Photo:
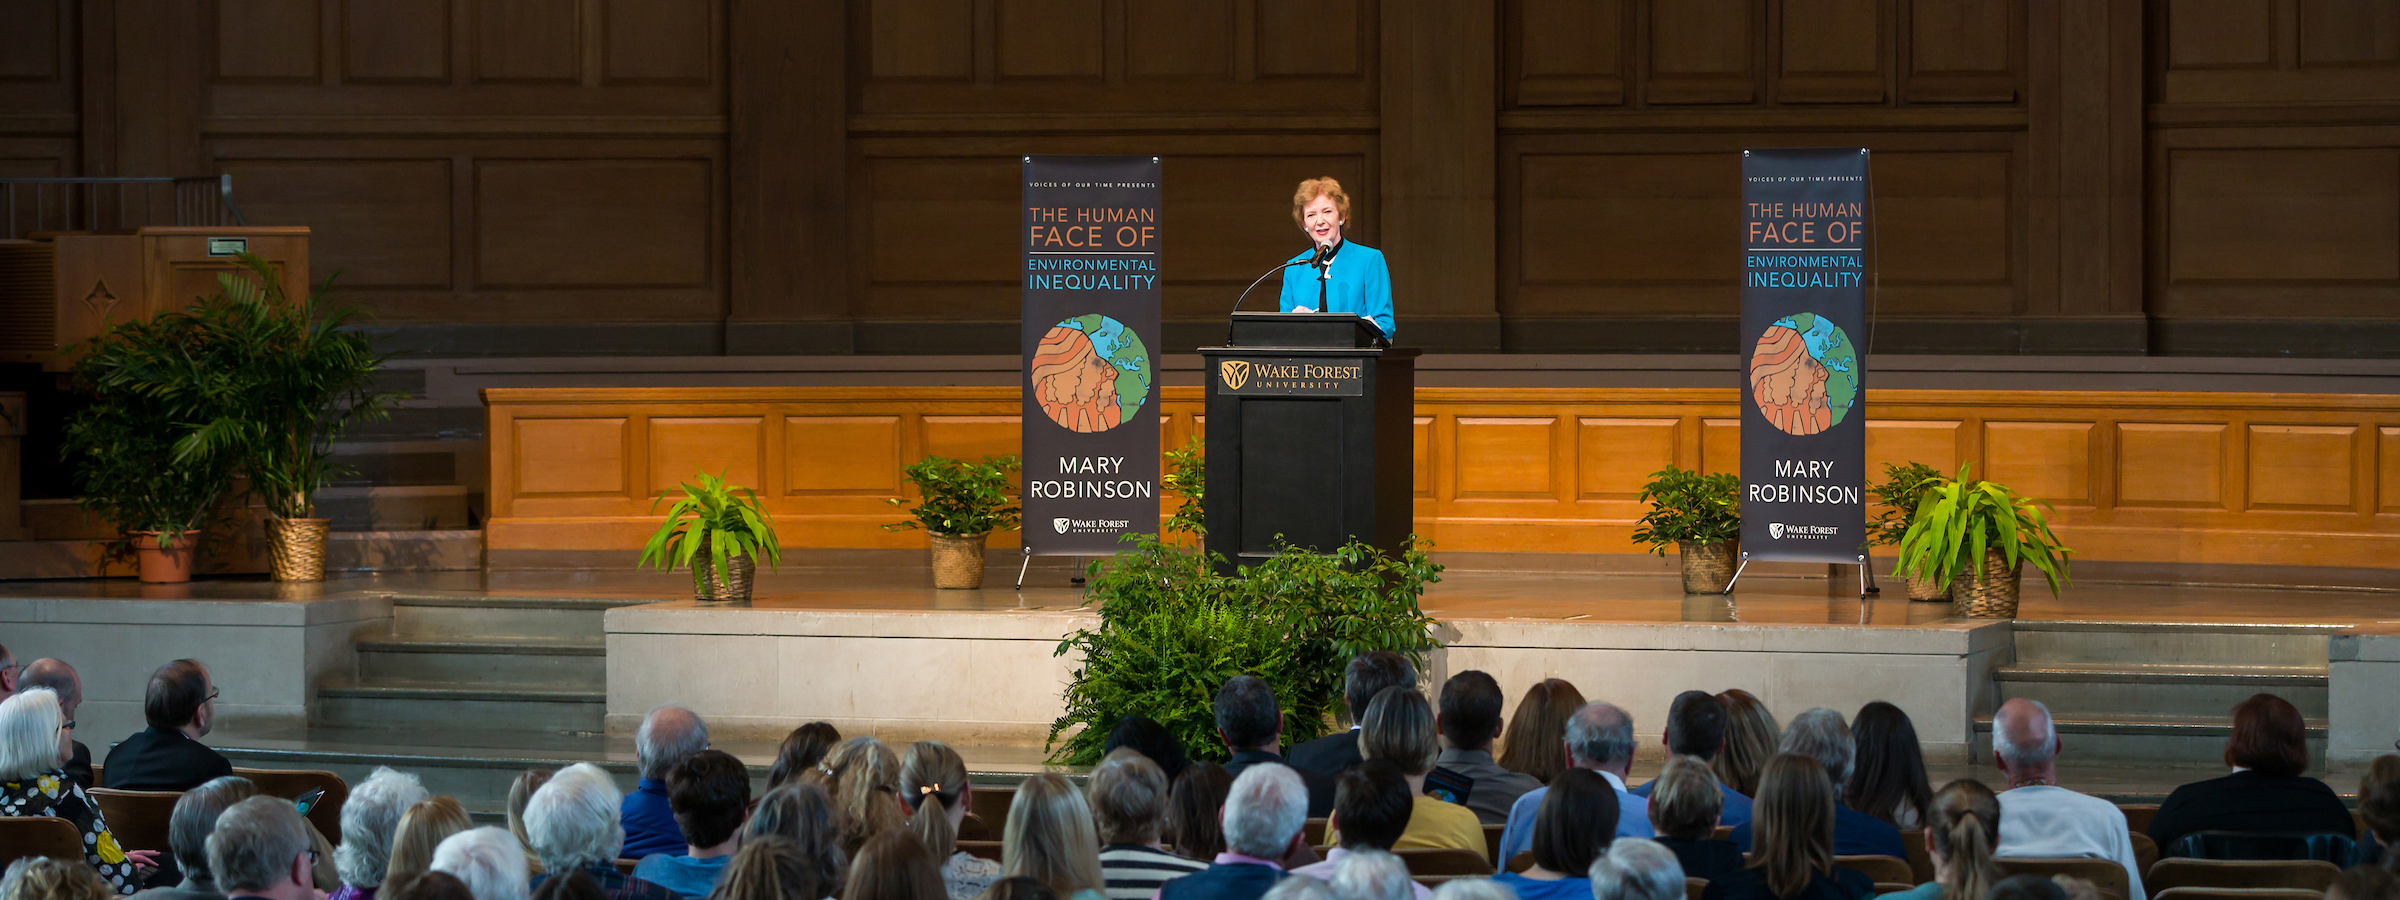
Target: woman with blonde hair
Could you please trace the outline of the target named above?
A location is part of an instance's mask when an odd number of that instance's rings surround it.
[[[828,775],[826,785],[840,819],[843,851],[854,857],[869,839],[886,831],[906,828],[906,807],[899,796],[899,760],[892,750],[874,737],[862,736],[844,742],[824,760]]]
[[[1936,880],[1908,891],[1889,895],[1897,900],[1981,900],[2003,877],[1993,859],[2000,839],[1999,831],[2002,809],[1998,798],[1987,786],[1968,778],[1951,782],[1934,793],[1927,812],[1926,845],[1936,870]]]
[[[1835,799],[1832,782],[1821,764],[1812,757],[1782,753],[1769,759],[1761,772],[1752,823],[1755,838],[1752,864],[1709,883],[1702,900],[1861,900],[1874,894],[1874,882],[1858,870],[1834,866]]]
[[[1312,243],[1312,249],[1295,256],[1285,266],[1280,308],[1287,312],[1355,313],[1372,321],[1387,342],[1395,333],[1390,273],[1381,252],[1345,238],[1351,223],[1351,199],[1338,181],[1328,176],[1301,181],[1293,197],[1293,219]]]
[[[1743,853],[1734,842],[1713,837],[1722,817],[1724,796],[1716,776],[1707,763],[1693,756],[1677,756],[1670,758],[1651,785],[1647,813],[1659,844],[1674,854],[1686,875],[1709,881],[1744,867]]]
[[[1546,785],[1567,767],[1563,748],[1567,721],[1586,701],[1572,684],[1562,679],[1550,678],[1531,686],[1520,700],[1503,733],[1504,748],[1497,761],[1503,769],[1529,776]]]
[[[913,807],[907,826],[941,863],[941,874],[950,900],[972,900],[1001,876],[1001,865],[957,849],[957,831],[968,811],[971,794],[966,767],[962,757],[945,743],[923,740],[912,745],[900,769],[900,798]]]
[[[824,900],[842,886],[826,877],[827,873],[812,861],[796,843],[778,836],[752,837],[736,853],[711,897],[715,900]]]
[[[554,772],[544,769],[535,769],[522,772],[513,780],[508,795],[506,816],[507,828],[525,847],[530,847],[531,843],[524,825],[524,811],[533,793],[550,780]],[[529,872],[534,875],[541,875],[545,870],[539,860],[528,855]]]
[[[466,831],[474,826],[460,801],[444,794],[416,803],[402,814],[395,829],[391,845],[391,854],[376,896],[393,896],[400,885],[415,876],[431,870],[433,858],[440,844],[451,835]]]
[[[0,880],[0,898],[7,900],[106,900],[116,896],[116,890],[92,867],[80,861],[45,857],[22,857],[9,865]]]
[[[1413,687],[1392,687],[1378,693],[1360,720],[1359,743],[1363,759],[1385,761],[1397,768],[1406,779],[1414,804],[1406,828],[1392,849],[1448,848],[1467,849],[1488,857],[1490,852],[1479,817],[1467,807],[1426,794],[1425,779],[1440,751],[1434,713],[1424,695]],[[1328,836],[1338,844],[1338,834]]]
[[[841,896],[845,900],[944,900],[946,893],[932,853],[912,834],[902,827],[879,833],[862,846],[850,871]]]
[[[1084,795],[1061,775],[1046,773],[1022,781],[1010,808],[1003,830],[1003,865],[1006,875],[1030,877],[1043,883],[1067,900],[1105,900],[1094,819]]]
[[[1745,690],[1731,689],[1716,695],[1727,707],[1727,726],[1724,746],[1712,762],[1712,767],[1725,786],[1746,797],[1756,797],[1760,773],[1766,761],[1776,753],[1783,731],[1772,714],[1759,699]]]

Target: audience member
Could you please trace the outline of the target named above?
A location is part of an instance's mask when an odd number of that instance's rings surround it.
[[[62,660],[44,657],[26,665],[18,677],[17,689],[47,688],[57,693],[63,717],[72,729],[83,694],[78,673]],[[71,741],[71,754],[62,768],[70,781],[87,790],[94,787],[93,759],[89,748],[80,741]]]
[[[1444,882],[1434,893],[1434,900],[1518,900],[1512,890],[1487,878],[1456,878]]]
[[[1038,880],[1025,877],[1007,877],[996,882],[979,895],[979,900],[1061,900],[1056,893]]]
[[[2357,810],[2366,827],[2366,834],[2361,838],[2373,838],[2380,853],[2382,864],[2388,868],[2400,861],[2400,855],[2391,849],[2400,839],[2400,755],[2386,754],[2375,758],[2360,783]]]
[[[746,765],[731,755],[714,749],[700,751],[672,769],[668,777],[670,806],[686,846],[684,854],[655,854],[641,859],[633,874],[685,897],[705,897],[715,889],[740,842],[739,834],[749,807],[749,777]]]
[[[1836,793],[1848,781],[1855,754],[1855,743],[1851,731],[1838,711],[1816,707],[1796,716],[1782,734],[1780,753],[1810,756],[1831,779]],[[1878,855],[1906,858],[1906,849],[1895,826],[1835,802],[1834,852],[1839,855]],[[1752,828],[1747,824],[1735,827],[1731,839],[1747,853],[1752,847]]]
[[[625,839],[622,855],[638,859],[661,853],[681,855],[687,846],[675,821],[666,780],[677,766],[709,746],[708,730],[699,716],[686,708],[662,705],[648,712],[635,734],[635,746],[640,775],[636,790],[623,797],[621,815]]]
[[[1185,858],[1204,863],[1211,861],[1226,848],[1220,817],[1235,778],[1223,766],[1204,762],[1192,764],[1173,784],[1170,794],[1167,837],[1170,849]]]
[[[1922,748],[1907,713],[1887,701],[1874,701],[1863,706],[1853,720],[1854,762],[1843,793],[1845,803],[1854,809],[1906,831],[1924,827],[1932,793],[1922,756]]]
[[[0,876],[0,900],[108,900],[117,896],[110,884],[91,867],[75,861],[46,857],[23,857],[12,862]]]
[[[2116,804],[2058,786],[2057,758],[2063,747],[2048,709],[2038,701],[2018,697],[2004,702],[1995,713],[1993,729],[1994,760],[2005,779],[2005,789],[1997,795],[2001,812],[1996,857],[2089,857],[2114,860],[2128,872],[2129,900],[2143,900],[2145,894],[2126,819]]]
[[[1692,756],[1674,756],[1667,761],[1658,778],[1650,782],[1649,815],[1659,845],[1674,854],[1682,870],[1692,877],[1713,880],[1744,866],[1742,851],[1733,842],[1713,837],[1726,794],[1707,764]]]
[[[1488,853],[1479,819],[1470,809],[1427,793],[1425,777],[1440,751],[1433,712],[1423,695],[1413,687],[1386,687],[1368,706],[1358,738],[1364,760],[1389,762],[1405,777],[1414,803],[1407,828],[1393,848],[1450,848],[1472,850],[1480,855]]]
[[[841,897],[845,900],[943,900],[946,894],[934,856],[912,833],[902,827],[878,832],[862,846],[851,869]]]
[[[1502,708],[1505,699],[1497,682],[1487,673],[1468,669],[1446,680],[1439,695],[1439,710],[1436,721],[1443,747],[1435,764],[1472,780],[1472,789],[1464,804],[1485,824],[1503,824],[1516,798],[1542,785],[1532,777],[1507,770],[1498,764],[1491,751],[1502,734]]]
[[[1303,829],[1308,813],[1307,788],[1298,770],[1284,765],[1254,766],[1236,778],[1225,801],[1222,818],[1226,851],[1218,853],[1210,867],[1167,883],[1159,891],[1159,900],[1258,900],[1285,875],[1278,862],[1303,843]]]
[[[383,895],[388,895],[391,900],[476,900],[468,886],[455,876],[448,873],[427,870],[383,889]],[[541,892],[536,890],[535,895],[539,896]]]
[[[1739,689],[1730,689],[1715,696],[1726,706],[1727,726],[1724,748],[1712,761],[1712,766],[1726,789],[1750,797],[1755,797],[1758,778],[1766,761],[1776,753],[1781,739],[1781,728],[1772,714],[1753,694]]]
[[[1963,779],[1946,784],[1930,801],[1925,830],[1926,848],[1935,868],[1936,880],[1890,896],[1898,900],[1980,900],[2002,876],[1993,859],[2001,841],[2001,824],[2005,819],[2000,799],[1978,781]]]
[[[229,897],[253,897],[268,900],[317,900],[310,829],[290,800],[258,794],[235,803],[220,816],[206,842],[209,869],[220,889]]]
[[[1237,777],[1252,766],[1261,763],[1292,764],[1279,754],[1285,721],[1271,687],[1262,679],[1247,674],[1228,679],[1216,695],[1214,709],[1218,735],[1232,754],[1225,766],[1228,773]],[[1316,770],[1295,767],[1308,791],[1310,816],[1322,817],[1331,811],[1333,786],[1331,777]]]
[[[508,830],[524,844],[530,846],[523,824],[523,811],[532,794],[548,781],[553,774],[551,770],[536,769],[525,771],[512,780],[507,799],[506,819]],[[544,871],[539,860],[528,857],[529,872],[538,874]]]
[[[453,797],[436,796],[412,805],[398,819],[378,895],[390,891],[409,878],[430,869],[434,853],[442,841],[474,826],[463,806]]]
[[[1508,722],[1497,763],[1503,768],[1532,778],[1537,784],[1545,785],[1569,765],[1558,750],[1565,740],[1567,721],[1587,703],[1576,688],[1564,679],[1550,678],[1535,684],[1523,695]]]
[[[1691,757],[1705,764],[1716,758],[1726,744],[1728,717],[1723,700],[1705,691],[1684,691],[1675,697],[1670,706],[1664,739],[1670,758],[1678,756]],[[1711,778],[1721,792],[1717,825],[1733,828],[1750,820],[1751,799],[1747,796],[1723,785],[1721,779]],[[1653,799],[1654,781],[1631,791],[1634,795]]]
[[[1618,795],[1617,837],[1652,837],[1647,800],[1629,792],[1624,780],[1635,751],[1634,727],[1630,714],[1610,703],[1597,701],[1585,704],[1568,719],[1561,756],[1572,768],[1589,769],[1600,773]],[[1543,787],[1524,794],[1512,807],[1495,862],[1502,866],[1532,846],[1534,819],[1549,788]]]
[[[528,900],[529,871],[523,847],[513,835],[501,828],[486,826],[464,831],[446,838],[437,848],[430,869],[457,876],[467,886],[475,900]],[[693,894],[687,896],[700,897],[705,894]]]
[[[2302,775],[2309,763],[2305,723],[2298,709],[2282,698],[2260,692],[2234,707],[2232,732],[2222,758],[2234,771],[2226,776],[2179,786],[2162,802],[2147,831],[2164,854],[2172,854],[2175,843],[2189,833],[2214,830],[2298,834],[2328,833],[2355,837],[2354,821],[2338,796],[2322,781]]]
[[[1291,765],[1330,778],[1360,761],[1361,757],[1356,738],[1367,707],[1378,693],[1389,687],[1415,685],[1419,677],[1405,655],[1388,651],[1371,651],[1353,656],[1344,670],[1344,706],[1351,729],[1292,746],[1288,757]]]
[[[16,692],[23,667],[18,664],[12,652],[5,645],[0,645],[0,700],[5,700]]]
[[[1336,804],[1328,823],[1328,834],[1338,837],[1338,844],[1319,862],[1290,870],[1292,874],[1327,880],[1332,879],[1341,861],[1354,850],[1390,851],[1408,829],[1417,796],[1400,770],[1385,760],[1366,760],[1337,777]],[[1413,894],[1421,900],[1431,897],[1431,891],[1419,885]]]
[[[341,886],[332,895],[331,900],[373,900],[382,884],[401,817],[413,806],[430,798],[418,777],[379,765],[366,779],[351,788],[339,816],[342,841],[333,858]]]
[[[2346,870],[2335,877],[2325,890],[2325,900],[2400,900],[2400,880],[2389,870],[2379,866],[2361,865]]]
[[[875,737],[863,736],[845,740],[825,759],[827,793],[834,802],[843,837],[842,850],[853,856],[876,834],[906,827],[906,808],[898,795],[899,761],[893,751]]]
[[[1328,883],[1315,877],[1292,873],[1278,882],[1263,895],[1261,900],[1344,900]]]
[[[1103,755],[1111,754],[1121,748],[1130,749],[1150,759],[1160,770],[1167,782],[1171,785],[1191,763],[1181,743],[1162,725],[1145,715],[1129,714],[1120,719],[1104,742]]]
[[[710,897],[714,900],[823,900],[843,887],[831,877],[837,873],[823,868],[794,842],[777,836],[752,836],[744,841]]]
[[[1385,850],[1360,849],[1346,855],[1337,866],[1334,877],[1326,881],[1334,896],[1340,900],[1412,900],[1416,886],[1404,862]]]
[[[1685,881],[1686,875],[1679,865],[1675,854],[1656,841],[1638,838],[1627,838],[1612,842],[1604,853],[1598,856],[1588,870],[1592,900],[1681,900],[1688,896]]]
[[[1003,827],[1003,864],[1006,875],[1036,878],[1067,900],[1105,900],[1101,890],[1105,884],[1098,856],[1099,840],[1094,831],[1094,817],[1083,796],[1061,775],[1046,773],[1021,781]]]
[[[0,816],[50,816],[67,820],[81,833],[86,859],[119,894],[131,894],[141,886],[144,871],[157,865],[156,851],[122,851],[97,806],[81,788],[64,777],[61,767],[68,754],[71,731],[62,715],[56,693],[43,687],[19,690],[0,703]]]
[[[1553,780],[1541,803],[1533,829],[1531,849],[1534,865],[1522,873],[1502,872],[1494,879],[1510,886],[1524,900],[1579,900],[1590,895],[1592,887],[1587,875],[1594,861],[1614,840],[1620,810],[1615,789],[1598,772],[1582,769],[1568,769]]]
[[[2032,874],[2021,874],[2002,879],[1998,884],[1994,885],[1986,900],[2071,900],[2068,891],[2056,880]]]
[[[547,880],[530,892],[529,900],[606,900],[607,894],[588,876],[581,872],[570,872],[561,877]],[[792,898],[792,900],[820,900],[825,895],[811,895],[804,898]],[[534,862],[529,858],[529,868]],[[447,873],[431,873],[439,876]]]
[[[771,791],[800,777],[805,773],[818,770],[826,756],[843,741],[838,729],[828,722],[814,721],[797,726],[783,740],[768,773],[767,789]]]
[[[568,872],[582,870],[614,900],[673,900],[677,895],[665,888],[619,871],[614,863],[624,845],[624,827],[620,816],[622,797],[608,773],[592,763],[580,763],[560,769],[528,801],[525,816],[530,852],[542,861],[545,873],[534,877],[534,885]]]
[[[1751,865],[1709,882],[1702,900],[1861,900],[1874,895],[1874,882],[1858,870],[1834,867],[1836,824],[1835,780],[1815,757],[1785,752],[1770,759],[1762,771],[1752,824],[1757,830],[1757,852]],[[1795,729],[1807,717],[1794,720]]]
[[[767,793],[757,806],[744,829],[744,845],[771,838],[789,842],[792,849],[811,870],[811,879],[829,894],[843,883],[847,857],[842,847],[838,818],[830,798],[821,786],[804,780],[795,780]],[[737,855],[733,867],[742,865]]]
[[[1089,774],[1086,791],[1101,846],[1098,856],[1105,892],[1109,900],[1149,900],[1165,882],[1204,868],[1204,864],[1165,851],[1159,837],[1168,806],[1168,783],[1158,763],[1132,747],[1121,747],[1109,753]]]
[[[258,793],[254,784],[245,778],[228,776],[213,780],[184,793],[175,804],[169,817],[168,842],[182,880],[176,886],[151,888],[134,895],[143,900],[220,900],[224,897],[208,868],[206,839],[213,831],[218,817],[234,804]]]
[[[217,693],[205,667],[197,661],[182,658],[155,669],[145,690],[144,712],[147,728],[119,742],[106,756],[102,780],[104,787],[121,790],[184,791],[212,779],[232,774],[229,761],[199,742],[213,727]]]
[[[949,900],[971,900],[1002,875],[1000,864],[957,849],[957,832],[969,810],[971,791],[964,759],[946,744],[930,741],[913,743],[900,768],[900,799],[914,807],[907,824],[941,864],[940,869]]]

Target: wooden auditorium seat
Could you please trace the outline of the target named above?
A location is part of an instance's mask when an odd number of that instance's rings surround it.
[[[1534,867],[1534,860],[1530,851],[1521,851],[1509,859],[1506,866],[1506,871],[1513,873],[1522,873]]]
[[[1913,877],[1918,885],[1935,881],[1935,869],[1926,842],[1926,834],[1923,829],[1902,831],[1901,837]]]
[[[2282,888],[2211,888],[2186,886],[2169,889],[2149,895],[2155,900],[2322,900],[2323,894],[2316,891]]]
[[[2342,870],[2332,863],[2314,860],[2209,860],[2186,858],[2169,858],[2158,861],[2145,874],[2145,887],[2154,893],[2177,887],[2203,888],[2292,889],[2322,892]]]
[[[1708,883],[1707,879],[1688,877],[1685,879],[1686,893],[1686,900],[1701,900]]]
[[[2092,882],[2103,895],[2114,900],[2126,900],[2129,896],[2129,876],[2123,867],[2112,860],[2092,858],[2004,858],[1994,860],[2003,876],[2030,874],[2046,877],[2064,875]]]
[[[1328,818],[1309,818],[1304,820],[1303,835],[1308,846],[1321,848],[1327,846]]]
[[[2148,873],[2162,856],[2157,845],[2145,832],[2135,831],[2130,834],[2137,870],[2144,873],[2145,888],[2147,888]]]
[[[970,812],[961,821],[956,836],[957,840],[1002,840],[1002,822],[988,822],[980,816]]]
[[[989,840],[999,840],[1016,793],[1015,787],[995,787],[972,786],[969,792],[969,813],[983,821]]]
[[[2130,831],[2137,835],[2144,835],[2159,809],[2159,804],[2122,804],[2118,807],[2125,817]]]
[[[235,767],[230,774],[248,779],[254,783],[262,794],[290,799],[295,799],[320,787],[325,789],[325,795],[311,810],[307,818],[329,842],[338,846],[340,839],[340,812],[347,799],[349,787],[337,774],[328,771],[251,769]]]
[[[639,859],[629,858],[617,858],[614,862],[617,869],[623,874],[630,876],[635,870],[639,863]]]
[[[53,817],[0,817],[0,868],[20,858],[41,857],[80,860],[84,859],[82,838],[76,827],[65,819]]]
[[[87,790],[120,847],[127,850],[153,850],[170,856],[169,827],[172,810],[183,794],[172,791],[131,791],[103,788]]]
[[[1488,859],[1497,860],[1499,856],[1499,847],[1505,831],[1505,825],[1483,825],[1483,829]]]
[[[1852,869],[1868,876],[1879,885],[1890,884],[1903,885],[1902,889],[1913,888],[1916,884],[1914,871],[1908,861],[1894,857],[1878,855],[1835,856],[1834,864],[1839,867]]]
[[[1489,876],[1495,872],[1487,858],[1470,850],[1458,848],[1411,848],[1392,851],[1405,863],[1411,875],[1446,876]]]
[[[958,842],[957,850],[981,858],[1001,863],[1003,857],[1003,842],[995,840],[982,840],[972,841],[962,840]]]

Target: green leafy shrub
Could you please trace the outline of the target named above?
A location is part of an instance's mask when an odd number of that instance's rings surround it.
[[[1737,540],[1740,534],[1739,477],[1730,473],[1704,474],[1672,466],[1651,474],[1651,481],[1645,485],[1639,499],[1650,507],[1638,521],[1632,540],[1647,545],[1652,553],[1663,556],[1668,545],[1684,542],[1708,544]]]
[[[980,463],[969,463],[930,454],[903,469],[905,477],[919,489],[921,500],[910,507],[902,497],[886,500],[912,518],[883,526],[889,531],[920,528],[937,534],[964,537],[1020,527],[1021,508],[1012,492],[1021,465],[1018,456],[987,457]]]
[[[1286,741],[1299,742],[1323,735],[1341,700],[1341,673],[1351,655],[1382,649],[1406,654],[1422,668],[1424,651],[1439,646],[1419,602],[1426,584],[1439,581],[1440,566],[1429,561],[1413,535],[1396,557],[1353,541],[1329,555],[1290,548],[1231,577],[1215,574],[1220,555],[1185,550],[1142,535],[1134,547],[1091,565],[1087,601],[1100,603],[1098,628],[1079,631],[1057,646],[1059,656],[1080,649],[1084,658],[1064,692],[1065,711],[1048,734],[1054,762],[1086,766],[1099,761],[1104,738],[1122,716],[1139,713],[1158,721],[1177,737],[1194,759],[1225,760],[1229,753],[1216,736],[1213,703],[1218,688],[1235,675],[1254,674],[1271,685],[1286,716]]]
[[[1939,470],[1917,461],[1903,464],[1885,463],[1885,477],[1883,481],[1870,487],[1869,492],[1886,509],[1868,524],[1868,546],[1897,545],[1902,540],[1914,519],[1927,491],[1944,477]]]
[[[1164,525],[1166,532],[1202,537],[1206,532],[1203,498],[1205,487],[1205,449],[1201,438],[1195,436],[1178,448],[1167,450],[1164,454],[1166,465],[1161,481],[1164,489],[1178,498],[1178,507]]]
[[[697,485],[685,483],[678,486],[685,496],[674,500],[663,523],[647,543],[636,566],[655,566],[660,572],[670,572],[679,566],[692,568],[696,590],[707,590],[701,569],[692,563],[699,553],[708,552],[713,572],[725,573],[732,557],[749,556],[775,566],[780,560],[779,542],[769,515],[750,488],[727,485],[722,477],[700,472]],[[652,509],[674,497],[674,490],[662,491],[654,501]]]

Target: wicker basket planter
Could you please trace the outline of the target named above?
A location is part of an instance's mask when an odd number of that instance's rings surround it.
[[[272,578],[278,582],[319,582],[323,580],[331,519],[320,518],[288,519],[269,517],[266,523]]]
[[[931,557],[935,586],[939,589],[979,589],[983,581],[985,565],[985,553],[988,533],[960,536],[928,532],[931,545]]]
[[[756,562],[749,554],[736,554],[729,557],[725,571],[721,573],[716,570],[714,557],[705,540],[692,561],[695,577],[695,600],[701,602],[731,603],[751,600]]]
[[[180,533],[163,550],[159,545],[159,531],[132,532],[132,541],[137,557],[140,582],[159,584],[174,584],[190,582],[200,533],[193,530]]]
[[[1951,598],[1951,584],[1931,574],[1915,573],[1906,577],[1906,595],[1910,601],[1933,601],[1948,602]]]
[[[1683,590],[1688,594],[1721,594],[1727,589],[1732,579],[1739,553],[1739,541],[1729,541],[1710,543],[1687,542],[1678,543]]]
[[[1975,573],[1961,572],[1956,574],[1951,585],[1953,613],[1959,616],[1977,618],[2015,618],[2019,607],[2021,564],[2012,567],[2006,563],[2004,554],[1998,549],[1987,549],[1981,580],[1977,580]]]

